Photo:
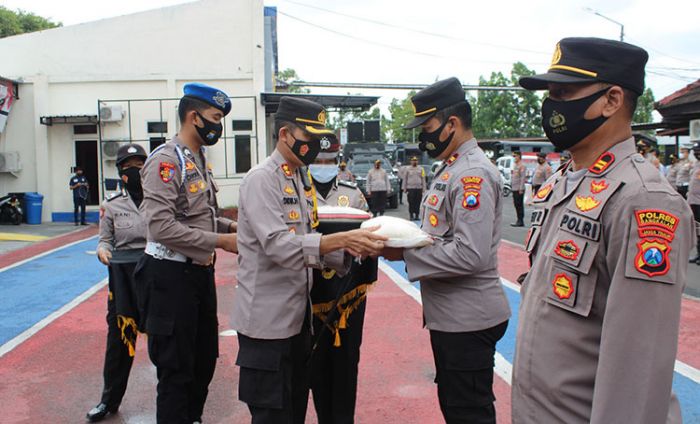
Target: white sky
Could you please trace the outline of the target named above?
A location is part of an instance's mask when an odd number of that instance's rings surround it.
[[[647,69],[647,86],[651,86],[657,100],[700,78],[700,0],[526,0],[488,0],[484,1],[426,0],[266,0],[266,5],[278,7],[279,69],[294,68],[306,81],[339,82],[425,83],[456,75],[464,84],[477,84],[480,75],[488,77],[493,70],[509,74],[513,62],[520,61],[538,72],[546,71],[556,41],[566,36],[591,36],[619,39],[620,26],[584,10],[587,6],[625,25],[625,40],[645,48],[651,53]],[[180,0],[0,0],[0,4],[11,9],[20,8],[69,25],[187,2]],[[404,92],[363,90],[361,94],[385,96],[379,101],[383,110],[393,97],[405,97]],[[358,91],[345,89],[311,89],[318,93]],[[356,19],[338,13],[363,18]]]

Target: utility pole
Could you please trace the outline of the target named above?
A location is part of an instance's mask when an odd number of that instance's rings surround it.
[[[620,26],[620,41],[624,41],[624,24],[621,23],[608,17],[589,7],[585,7],[584,10],[600,17],[607,20]]]

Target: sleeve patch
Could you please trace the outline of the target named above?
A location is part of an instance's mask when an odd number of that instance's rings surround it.
[[[474,189],[469,189],[464,192],[464,198],[462,204],[463,208],[469,210],[475,210],[479,208],[480,204],[479,198],[480,192]]]
[[[637,253],[634,265],[637,271],[650,277],[664,275],[669,271],[671,266],[669,256],[671,249],[668,242],[646,239],[642,239],[637,244]]]
[[[159,173],[162,181],[166,183],[170,182],[174,178],[175,174],[175,170],[176,168],[174,164],[167,162],[160,162],[159,167]]]

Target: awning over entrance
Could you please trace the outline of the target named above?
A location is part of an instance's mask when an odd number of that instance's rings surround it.
[[[347,110],[366,111],[378,102],[379,97],[373,96],[345,95],[329,95],[309,94],[287,93],[261,93],[261,102],[265,107],[266,114],[272,114],[276,112],[281,98],[286,96],[304,98],[318,103],[322,105],[327,109],[334,110]]]
[[[65,115],[61,116],[44,116],[40,117],[40,123],[44,125],[51,126],[54,124],[95,124],[99,121],[97,115]]]

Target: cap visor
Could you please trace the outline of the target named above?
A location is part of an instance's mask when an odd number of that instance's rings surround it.
[[[316,135],[322,135],[335,134],[333,130],[324,127],[320,127],[320,128],[308,125],[303,128],[308,132],[308,133]]]
[[[525,77],[520,78],[519,83],[520,86],[528,90],[544,90],[548,89],[548,83],[569,84],[575,84],[596,82],[597,79],[590,77],[580,76],[576,76],[555,72],[548,72],[548,73]]]
[[[412,129],[417,127],[425,123],[426,122],[435,115],[435,113],[431,113],[423,116],[416,117],[409,123],[402,128],[407,129]]]

